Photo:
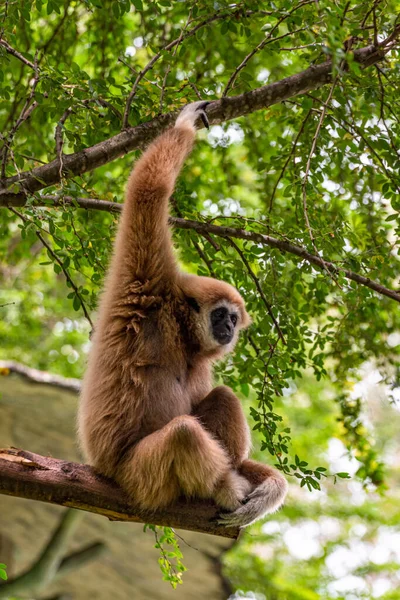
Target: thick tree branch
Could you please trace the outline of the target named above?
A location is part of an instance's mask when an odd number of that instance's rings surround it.
[[[377,282],[311,253],[305,248],[284,240],[260,233],[243,229],[216,225],[175,217],[170,217],[170,225],[182,229],[193,230],[207,239],[210,234],[227,239],[233,238],[251,241],[265,245],[296,256],[333,275],[342,274],[348,279],[365,286],[400,303],[400,293],[384,286]],[[35,202],[35,206],[46,206],[53,207],[67,204],[76,205],[81,208],[113,212],[121,212],[122,208],[121,204],[93,199],[65,197],[61,198],[54,196],[43,196]]]
[[[235,528],[226,528],[213,522],[219,509],[211,502],[196,502],[182,501],[168,508],[154,512],[143,511],[134,506],[126,495],[114,482],[99,475],[89,466],[46,457],[16,449],[2,449],[0,453],[0,493],[7,495],[55,504],[103,515],[112,520],[154,524],[173,527],[206,533],[234,539],[238,538],[239,530]]]
[[[240,95],[223,98],[210,104],[208,111],[210,123],[216,124],[245,115],[319,88],[332,80],[332,64],[329,60],[318,65],[314,65],[302,72],[279,81]],[[159,133],[170,125],[176,116],[173,112],[158,117],[151,121],[126,130],[89,148],[63,157],[63,174],[66,178],[82,174],[108,163],[138,148],[142,148],[154,139]],[[5,179],[0,188],[0,206],[6,206],[10,203],[14,206],[22,206],[26,203],[27,195],[58,183],[60,179],[60,161],[58,157],[50,163]],[[383,58],[390,49],[392,44],[378,47],[370,46],[353,51],[354,60],[364,66],[374,64]]]

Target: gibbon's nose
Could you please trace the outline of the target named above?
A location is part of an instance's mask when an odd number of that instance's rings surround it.
[[[213,333],[215,338],[221,345],[225,345],[229,343],[232,339],[234,330],[233,326],[230,322],[226,321],[225,322],[214,326]]]

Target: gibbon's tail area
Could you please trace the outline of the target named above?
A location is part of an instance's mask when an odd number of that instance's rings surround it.
[[[244,526],[283,504],[287,485],[281,474],[271,467],[249,460],[250,434],[240,402],[231,389],[221,386],[213,389],[212,374],[213,363],[234,348],[240,331],[249,325],[250,320],[240,293],[228,283],[181,272],[175,259],[168,221],[168,202],[184,160],[192,148],[198,119],[208,122],[204,111],[208,102],[196,102],[185,107],[178,117],[175,126],[161,134],[138,160],[128,181],[125,203],[101,302],[82,390],[79,414],[79,431],[82,447],[89,462],[104,475],[115,478],[138,505],[154,511],[173,502],[182,494],[214,499],[224,512],[219,516],[222,524]]]

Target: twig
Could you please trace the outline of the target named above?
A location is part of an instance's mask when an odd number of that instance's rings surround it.
[[[314,234],[310,224],[307,205],[307,193],[306,188],[312,159],[323,122],[339,76],[337,74],[332,85],[327,98],[323,105],[323,108],[321,112],[319,121],[313,138],[310,152],[307,161],[305,173],[302,184],[302,190],[303,208],[306,225],[315,252],[319,254],[315,244]]]
[[[15,57],[23,63],[28,66],[35,71],[35,75],[37,70],[37,66],[33,63],[27,59],[18,51],[9,45],[5,40],[1,38],[0,41],[0,45],[4,47],[7,52]]]
[[[235,70],[229,79],[227,85],[222,93],[222,97],[225,97],[232,86],[239,72],[246,66],[248,62],[257,52],[261,50],[269,43],[275,41],[292,34],[302,30],[307,29],[305,27],[298,30],[292,32],[288,32],[276,38],[271,39],[273,34],[282,22],[288,18],[296,11],[300,8],[308,4],[314,3],[314,0],[306,0],[301,2],[287,13],[280,18],[271,30],[265,39],[260,42],[243,60],[241,63]]]
[[[282,342],[282,343],[286,345],[286,341],[284,336],[278,323],[273,313],[271,306],[268,301],[262,288],[259,280],[252,269],[246,257],[242,251],[236,243],[231,239],[227,238],[228,243],[234,248],[239,255],[256,287],[261,298],[265,305],[273,323],[277,331],[278,335]]]
[[[170,224],[175,227],[183,229],[196,231],[201,235],[210,234],[223,238],[234,238],[253,241],[294,255],[324,270],[329,269],[330,273],[344,275],[344,277],[369,288],[400,303],[400,293],[384,286],[375,281],[351,271],[311,253],[305,248],[294,244],[286,239],[279,239],[268,235],[239,228],[215,225],[208,223],[179,218],[171,217]],[[56,197],[46,196],[46,201],[38,201],[37,206],[48,206],[47,202],[52,198],[54,202],[53,206],[59,206],[65,203],[77,204],[83,209],[94,209],[112,212],[121,212],[122,208],[121,204],[94,199],[74,198],[69,199],[66,197],[62,200]]]
[[[169,63],[166,70],[161,88],[160,100],[159,105],[159,114],[163,114],[162,113],[163,100],[166,86],[167,79],[171,68],[171,64]],[[190,7],[188,17],[184,26],[181,31],[180,38],[175,47],[172,56],[175,58],[178,47],[182,40],[184,33],[187,28],[188,24],[190,23],[194,5]]]
[[[303,120],[302,124],[295,138],[290,152],[285,162],[278,178],[274,186],[271,196],[269,204],[269,213],[271,213],[272,209],[273,202],[277,188],[285,173],[287,167],[296,149],[298,141],[304,130],[307,121],[312,113],[310,109],[306,116]]]
[[[71,287],[74,291],[80,302],[85,316],[88,321],[93,329],[93,323],[88,312],[84,301],[76,285],[71,278],[66,268],[61,260],[46,241],[38,229],[35,232],[37,236],[43,245],[47,250],[49,254],[58,264],[63,272],[66,279],[69,283]],[[8,209],[18,216],[21,220],[25,222],[29,222],[29,220],[23,215],[10,206]]]
[[[226,97],[230,89],[234,83],[240,71],[246,66],[249,61],[256,53],[260,51],[269,44],[292,35],[298,33],[307,29],[305,26],[296,30],[285,33],[277,37],[273,38],[270,37],[272,33],[276,26],[275,26],[268,36],[253,49],[243,60],[231,76],[225,88],[222,93],[222,98]],[[315,0],[308,0],[313,1]]]
[[[130,108],[137,91],[139,84],[142,79],[152,68],[165,51],[169,51],[177,45],[188,38],[196,34],[199,29],[215,21],[226,17],[226,14],[216,14],[211,17],[201,22],[193,28],[182,35],[182,31],[179,37],[165,45],[147,64],[139,73],[136,78],[127,100],[124,113],[122,127],[123,130],[129,127],[129,116]]]
[[[35,58],[35,63],[32,65],[34,69],[35,73],[30,93],[26,101],[16,122],[9,132],[6,139],[4,139],[4,145],[2,151],[2,156],[1,179],[6,179],[6,169],[8,154],[10,152],[12,143],[16,133],[21,124],[29,118],[32,112],[38,104],[35,100],[31,105],[31,102],[34,96],[36,88],[40,78],[40,72],[37,60],[37,52]]]
[[[354,122],[354,117],[352,122],[349,121],[342,116],[340,116],[340,119],[336,118],[333,114],[330,114],[329,117],[346,131],[352,135],[358,136],[362,140],[379,163],[382,169],[387,177],[393,184],[399,194],[400,194],[400,188],[396,181],[388,170],[383,160],[376,151],[373,144],[368,139],[363,132]],[[306,94],[311,98],[318,101],[318,99],[311,94]],[[313,108],[312,111],[315,112],[320,113],[321,111],[317,109]],[[351,106],[349,106],[349,110],[353,118],[353,114],[351,110]]]
[[[352,46],[352,41],[350,41],[346,48],[345,58],[341,61],[327,98],[323,106],[318,124],[312,141],[312,145],[306,165],[306,169],[302,185],[303,210],[306,224],[315,253],[319,256],[319,252],[316,246],[312,228],[309,221],[307,205],[307,193],[306,189],[311,163],[312,158],[315,151],[316,145],[323,122],[339,77],[341,69],[346,65],[346,57]],[[348,1],[344,8],[341,20],[341,25],[343,25],[346,14],[350,6],[350,1]],[[327,269],[326,269],[328,273],[333,279],[338,287],[340,286],[333,274]]]
[[[62,129],[63,131],[63,126],[68,117],[73,111],[72,107],[68,107],[63,114],[57,124],[55,131],[56,153],[57,157],[59,161],[59,177],[61,182],[63,175],[63,154],[62,150],[63,146],[63,136]]]
[[[383,124],[387,133],[390,145],[398,157],[400,158],[400,152],[397,148],[393,139],[392,133],[387,124],[385,118],[384,109],[386,105],[385,98],[385,93],[381,75],[381,70],[375,66],[377,73],[378,78],[381,97],[380,120]]]

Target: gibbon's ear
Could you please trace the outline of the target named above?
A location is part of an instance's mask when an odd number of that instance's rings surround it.
[[[196,299],[193,297],[186,297],[187,302],[191,308],[192,308],[198,313],[200,313],[200,306]]]
[[[241,312],[241,323],[240,328],[243,329],[247,329],[252,323],[252,319],[248,313],[243,307],[240,312]]]

